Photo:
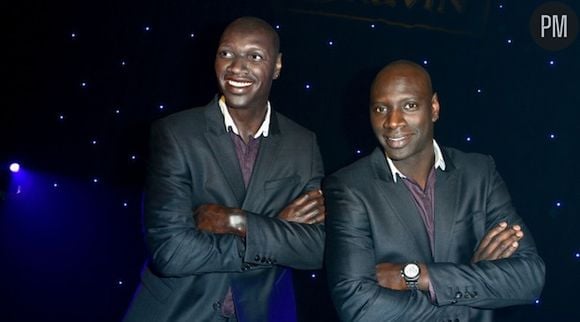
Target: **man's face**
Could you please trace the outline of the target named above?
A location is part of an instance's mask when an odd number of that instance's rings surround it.
[[[370,119],[373,130],[388,157],[392,159],[395,163],[412,165],[424,158],[432,157],[433,123],[437,120],[439,113],[439,103],[436,94],[432,94],[428,79],[424,73],[414,67],[405,65],[398,65],[380,72],[372,86],[370,98]]]
[[[227,28],[223,34],[219,44],[215,61],[215,70],[220,89],[226,100],[226,104],[231,108],[257,108],[266,107],[272,82],[277,77],[281,67],[281,56],[275,47],[272,35],[262,28],[246,28],[242,25],[235,25]]]

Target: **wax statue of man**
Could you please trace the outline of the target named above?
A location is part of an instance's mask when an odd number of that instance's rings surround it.
[[[320,185],[323,174],[323,166],[315,135],[277,112],[270,106],[269,97],[272,82],[279,77],[282,66],[278,35],[268,23],[255,17],[242,17],[232,22],[222,34],[215,61],[215,71],[221,93],[208,105],[179,112],[157,121],[151,130],[151,153],[146,186],[144,210],[145,232],[150,258],[142,277],[142,283],[124,321],[154,322],[199,321],[296,321],[296,314],[291,269],[320,269],[323,261],[325,207]]]

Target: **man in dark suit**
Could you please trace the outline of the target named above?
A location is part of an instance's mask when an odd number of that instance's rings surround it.
[[[535,248],[532,236],[512,205],[506,186],[497,172],[491,157],[478,154],[464,153],[452,148],[440,148],[433,138],[434,122],[438,119],[440,108],[437,94],[433,92],[429,75],[420,65],[407,61],[395,61],[379,71],[372,85],[370,95],[370,121],[382,148],[330,176],[324,183],[325,198],[327,203],[326,234],[326,265],[331,294],[340,318],[344,321],[491,321],[494,308],[530,303],[539,297],[544,281],[545,267]]]
[[[282,66],[278,35],[266,21],[252,17],[243,17],[232,22],[222,34],[215,61],[215,70],[221,94],[206,106],[178,112],[156,122],[151,130],[151,154],[145,193],[144,215],[145,231],[150,258],[135,298],[125,317],[125,321],[177,322],[182,321],[295,321],[296,315],[290,268],[303,269],[319,269],[322,265],[324,238],[324,201],[320,189],[323,167],[315,135],[271,109],[268,98],[272,81],[278,77]]]

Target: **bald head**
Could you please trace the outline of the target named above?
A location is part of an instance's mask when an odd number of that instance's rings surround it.
[[[378,73],[373,82],[371,88],[371,93],[379,84],[384,85],[384,80],[395,80],[401,78],[412,78],[424,91],[430,95],[433,94],[431,79],[429,73],[421,66],[411,61],[405,60],[398,60],[388,64]]]
[[[375,134],[387,155],[401,172],[412,177],[418,182],[424,182],[425,178],[416,178],[417,170],[422,172],[432,166],[434,160],[433,137],[434,123],[439,117],[440,108],[437,95],[433,93],[430,77],[426,70],[418,64],[404,60],[399,60],[387,65],[378,73],[373,82],[370,93],[370,120]]]
[[[245,16],[237,19],[230,23],[223,32],[222,37],[229,32],[233,30],[237,32],[246,33],[253,33],[259,31],[263,32],[270,37],[271,42],[276,54],[279,52],[280,42],[278,33],[274,30],[270,24],[263,20],[257,17]]]

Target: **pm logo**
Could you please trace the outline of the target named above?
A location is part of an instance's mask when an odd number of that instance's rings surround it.
[[[568,15],[566,14],[560,16],[558,15],[547,15],[541,14],[541,38],[545,38],[547,33],[551,30],[552,34],[552,38],[568,38],[567,29],[567,25],[568,27],[567,21]]]
[[[532,15],[530,22],[530,30],[533,38],[536,43],[543,48],[548,50],[555,51],[566,48],[572,44],[575,39],[578,32],[578,20],[574,11],[566,5],[560,2],[547,2],[538,7]]]

